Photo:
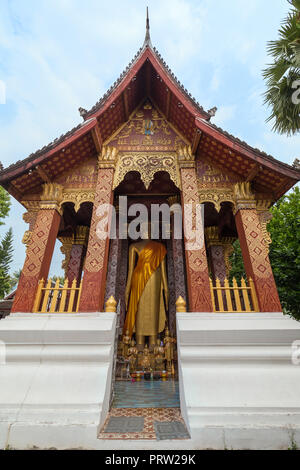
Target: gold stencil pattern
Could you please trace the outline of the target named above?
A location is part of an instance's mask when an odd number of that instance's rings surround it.
[[[62,199],[60,205],[61,207],[63,203],[69,202],[74,203],[74,208],[76,212],[80,209],[80,205],[85,202],[94,202],[95,196],[95,190],[92,189],[88,190],[76,189],[74,190],[67,190],[63,192]]]
[[[41,210],[38,214],[34,229],[27,247],[26,259],[22,273],[26,277],[33,277],[39,274],[40,267],[44,258],[49,235],[54,215],[56,211],[54,210]]]
[[[97,214],[98,207],[102,204],[107,204],[111,203],[113,174],[114,170],[110,168],[101,168],[98,173],[98,181],[97,185],[90,231],[85,266],[85,271],[92,272],[98,272],[102,270],[104,266],[104,260],[106,241],[98,238],[97,233],[97,225],[101,219]]]
[[[156,153],[137,152],[137,153],[119,155],[114,179],[113,188],[114,189],[122,182],[126,174],[131,171],[136,171],[140,173],[142,181],[144,182],[146,189],[148,189],[152,180],[154,179],[155,173],[162,171],[167,172],[174,183],[180,190],[181,187],[179,169],[176,154]]]
[[[221,204],[224,202],[231,202],[235,208],[236,204],[234,195],[233,190],[232,190],[228,188],[224,188],[204,189],[200,188],[198,192],[199,196],[199,202],[202,203],[208,202],[209,203],[213,203],[217,211],[219,212],[221,208]]]
[[[242,222],[244,231],[248,246],[251,261],[254,274],[260,278],[267,278],[272,275],[272,271],[269,259],[268,254],[267,248],[265,244],[258,215],[256,210],[246,210],[241,210],[242,216]]]

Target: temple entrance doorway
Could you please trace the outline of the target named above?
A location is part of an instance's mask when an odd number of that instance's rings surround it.
[[[114,291],[117,302],[118,323],[117,332],[110,413],[100,435],[101,439],[116,438],[121,431],[121,425],[114,428],[113,422],[119,423],[117,418],[141,418],[145,421],[143,428],[136,429],[134,437],[128,430],[122,434],[122,438],[159,438],[159,430],[168,424],[173,430],[168,438],[189,438],[180,410],[176,326],[176,300],[180,294],[186,298],[186,287],[184,261],[183,240],[173,240],[172,216],[167,224],[160,216],[155,222],[159,230],[159,239],[151,240],[151,226],[139,227],[142,237],[135,239],[129,238],[117,241],[111,240],[109,266],[116,266],[116,287]],[[150,222],[151,207],[155,204],[173,204],[180,201],[178,188],[174,184],[166,172],[157,173],[147,192],[138,172],[131,172],[125,176],[124,180],[115,192],[115,206],[117,207],[119,195],[127,195],[128,209],[135,204],[142,204],[147,208]],[[108,273],[106,300],[113,294],[110,267]],[[149,277],[143,273],[150,267]],[[133,217],[128,216],[129,225]]]

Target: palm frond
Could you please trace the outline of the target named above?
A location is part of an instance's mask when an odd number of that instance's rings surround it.
[[[283,134],[291,135],[300,131],[300,104],[298,104],[298,99],[300,95],[295,87],[297,85],[296,81],[300,79],[300,0],[288,0],[293,8],[283,21],[279,30],[279,39],[269,42],[267,46],[267,52],[274,60],[262,73],[267,86],[267,90],[264,94],[264,103],[268,105],[271,109],[271,113],[266,122],[274,121],[273,130]]]

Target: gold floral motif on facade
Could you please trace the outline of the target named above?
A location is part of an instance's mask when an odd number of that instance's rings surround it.
[[[154,153],[150,154],[145,152],[119,155],[114,176],[113,189],[114,189],[121,183],[128,172],[136,171],[141,175],[141,179],[145,185],[146,189],[149,189],[150,184],[154,178],[154,177],[157,172],[164,171],[170,175],[170,178],[179,189],[181,188],[179,169],[176,153]]]

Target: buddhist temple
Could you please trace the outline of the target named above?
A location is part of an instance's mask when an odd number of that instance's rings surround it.
[[[279,449],[292,427],[300,440],[299,368],[292,364],[290,354],[293,341],[300,340],[300,324],[283,314],[268,254],[271,241],[267,228],[271,206],[300,180],[300,171],[247,144],[212,123],[216,108],[205,111],[175,76],[151,42],[148,14],[144,43],[126,69],[98,102],[89,111],[79,107],[82,123],[29,156],[0,171],[0,183],[24,208],[26,257],[9,316],[0,321],[0,339],[5,346],[6,364],[1,369],[8,393],[0,392],[0,404],[7,410],[6,417],[0,413],[0,426],[7,426],[10,446],[99,448],[111,440],[134,440],[136,449],[147,438],[148,448],[154,448],[160,427],[156,424],[146,429],[114,429],[112,418],[123,418],[122,409],[150,409],[155,422],[176,423],[168,439],[170,448],[181,448],[180,442],[190,441],[191,448],[222,448],[224,434],[229,447],[238,448],[242,439],[255,448],[258,434],[268,441],[267,428],[274,428],[274,446]],[[162,217],[157,218],[159,237],[154,241],[150,235],[134,240],[126,231],[135,207],[142,204],[150,215],[152,205],[173,207],[164,238]],[[235,240],[240,242],[246,278],[230,279],[230,258]],[[192,207],[191,223],[204,242],[195,249],[189,249],[183,218],[188,204]],[[47,278],[56,242],[62,247],[64,281]],[[111,206],[114,210],[106,213],[109,227],[114,214],[115,237],[99,238],[99,226],[103,220],[103,211],[98,208]],[[184,237],[175,237],[176,208],[181,213]],[[122,225],[120,204],[126,199],[127,222]],[[202,206],[202,223],[196,223],[194,208]],[[172,410],[173,419],[153,412],[160,409]]]

